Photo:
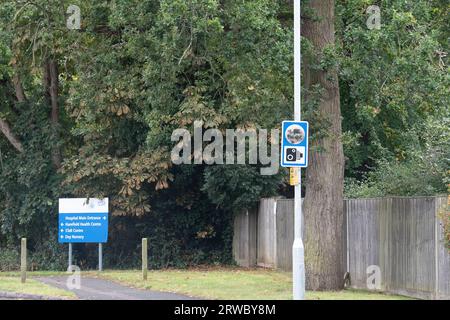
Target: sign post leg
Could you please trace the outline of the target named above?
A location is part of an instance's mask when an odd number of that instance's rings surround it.
[[[293,296],[294,300],[304,300],[305,296],[305,277],[304,254],[304,247],[302,239],[302,210],[301,187],[301,169],[298,170],[299,182],[295,187],[294,208],[294,228],[293,261]],[[294,113],[295,121],[301,121],[301,0],[294,0]]]
[[[69,247],[68,262],[68,263],[69,266],[68,266],[70,269],[73,263],[72,262],[72,243],[69,243]]]
[[[100,273],[103,269],[102,251],[102,243],[99,243],[98,249],[99,257],[99,271]]]

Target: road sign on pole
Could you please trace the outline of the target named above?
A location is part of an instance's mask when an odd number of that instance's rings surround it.
[[[300,180],[299,182],[298,170],[300,169],[296,168],[290,168],[290,177],[289,182],[291,186],[295,186],[299,184]]]
[[[305,296],[305,277],[304,254],[304,248],[302,238],[302,211],[301,188],[301,165],[298,171],[299,183],[295,186],[294,207],[294,233],[293,256],[293,296],[294,300],[304,300]],[[294,121],[301,121],[301,0],[294,0]],[[307,157],[307,149],[304,154]],[[307,166],[307,158],[304,160]]]
[[[108,233],[108,221],[109,203],[108,198],[100,199],[88,198],[71,198],[67,199],[59,199],[58,237],[59,243],[69,243],[69,271],[72,267],[72,243],[99,243],[99,271],[103,270],[102,249],[102,243],[107,243]]]
[[[73,259],[72,261],[73,256],[72,243],[69,243],[68,258],[68,266],[70,269],[73,264]]]
[[[308,136],[309,126],[308,122],[304,121],[284,121],[282,125],[282,146],[281,144],[282,151],[281,162],[281,166],[286,167],[295,168],[293,167],[303,168],[307,167],[308,163]]]
[[[108,198],[102,199],[96,199],[76,198],[70,199],[59,199],[59,213],[58,236],[59,243],[106,243],[108,235]]]
[[[98,246],[98,254],[99,258],[98,267],[99,272],[103,271],[103,250],[102,243],[99,243]]]

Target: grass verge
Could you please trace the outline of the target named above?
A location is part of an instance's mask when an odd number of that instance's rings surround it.
[[[163,270],[149,271],[147,281],[142,280],[140,271],[136,270],[126,271],[105,271],[100,274],[93,272],[89,273],[90,276],[99,277],[137,288],[159,291],[172,292],[210,299],[261,300],[287,300],[292,299],[292,277],[291,273],[260,269],[218,268],[219,269]],[[411,298],[400,296],[360,290],[345,290],[337,292],[307,292],[306,296],[307,300],[406,300]]]
[[[27,279],[23,285],[21,282],[20,277],[15,277],[0,275],[0,291],[13,293],[37,295],[42,296],[56,298],[75,299],[76,295],[72,292],[56,288],[42,283],[36,280],[32,279]]]

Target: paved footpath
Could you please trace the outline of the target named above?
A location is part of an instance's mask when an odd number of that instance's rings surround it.
[[[196,298],[178,294],[131,288],[111,281],[101,279],[86,277],[81,277],[81,285],[80,289],[75,289],[69,290],[66,285],[67,277],[63,276],[52,276],[48,277],[35,277],[34,279],[55,287],[74,292],[79,299],[86,300],[195,300]]]

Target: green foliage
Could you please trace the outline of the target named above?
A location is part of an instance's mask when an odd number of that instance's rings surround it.
[[[443,207],[439,213],[439,216],[441,220],[441,224],[443,228],[444,236],[444,241],[446,246],[450,253],[450,196],[447,200],[447,202]],[[450,186],[449,184],[449,188],[450,190]]]
[[[352,198],[363,197],[377,197],[393,195],[401,196],[430,195],[441,195],[446,193],[446,186],[448,185],[450,160],[450,114],[448,109],[446,113],[440,112],[441,119],[430,119],[424,123],[419,124],[421,129],[411,129],[410,135],[410,139],[406,145],[410,149],[406,149],[407,159],[401,161],[395,158],[389,158],[381,159],[376,162],[377,168],[371,171],[366,174],[364,180],[358,181],[355,178],[347,177],[345,187],[345,195]],[[417,139],[417,132],[422,131],[419,139]]]
[[[231,229],[233,212],[253,205],[260,196],[275,194],[281,178],[259,176],[259,167],[250,166],[239,169],[239,176],[232,176],[232,170],[225,170],[203,166],[173,167],[170,160],[171,134],[174,129],[184,127],[191,131],[193,120],[203,120],[206,128],[274,128],[291,113],[292,89],[285,81],[289,79],[292,45],[290,30],[282,26],[277,16],[280,8],[271,1],[261,0],[242,3],[214,0],[74,1],[81,8],[82,28],[79,32],[65,29],[65,10],[71,2],[37,0],[32,3],[4,0],[0,15],[1,44],[0,51],[8,53],[0,67],[8,84],[18,69],[28,98],[16,115],[13,87],[1,86],[4,96],[0,110],[24,145],[26,152],[18,154],[4,139],[0,139],[0,148],[4,150],[2,178],[0,182],[0,214],[1,222],[0,247],[7,244],[16,245],[20,236],[28,236],[36,265],[48,268],[60,268],[61,245],[52,246],[56,232],[56,200],[60,197],[109,196],[112,212],[110,238],[105,250],[105,266],[135,266],[139,260],[139,246],[141,237],[149,237],[152,267],[183,266],[209,262],[216,263],[231,262]],[[50,110],[42,90],[42,61],[51,56],[60,66],[60,86],[59,90],[61,139],[54,141],[49,118]],[[80,245],[75,248],[76,261],[84,267],[95,261],[95,248],[89,245]],[[51,151],[55,144],[61,145],[64,161],[59,171],[52,166]],[[212,189],[207,187],[216,183],[221,183]]]
[[[244,209],[255,207],[261,198],[275,196],[277,193],[277,187],[281,184],[280,175],[266,176],[262,176],[258,168],[240,165],[234,166],[215,166],[207,167],[204,173],[205,177],[205,183],[201,189],[208,194],[209,199],[220,207],[236,213],[240,212]]]
[[[341,103],[345,144],[347,188],[348,195],[356,196],[368,194],[375,195],[393,194],[398,195],[425,195],[445,192],[444,181],[448,164],[449,115],[450,79],[448,71],[448,58],[443,53],[448,52],[448,30],[443,29],[442,20],[448,19],[448,8],[443,1],[377,1],[381,8],[381,30],[369,30],[366,26],[367,15],[361,14],[372,3],[362,0],[337,1],[337,8],[340,18],[338,22],[338,40],[342,53],[340,64]]]
[[[425,164],[414,161],[400,162],[394,160],[391,162],[382,162],[378,163],[377,170],[370,172],[365,180],[359,181],[353,178],[347,178],[345,185],[345,196],[351,198],[377,197],[388,196],[414,196],[418,195],[429,196],[443,194],[442,183],[441,176],[428,171],[429,167]]]
[[[20,250],[11,248],[5,247],[0,250],[0,271],[15,271],[19,269],[20,269],[20,260],[19,251]]]
[[[0,253],[8,256],[8,265],[14,266],[15,252],[21,237],[29,238],[30,257],[36,268],[64,268],[66,258],[64,246],[56,244],[57,199],[61,197],[109,196],[112,212],[109,244],[105,248],[105,266],[138,267],[141,237],[149,237],[152,267],[185,266],[208,262],[217,263],[231,262],[232,214],[250,207],[261,197],[276,195],[283,189],[283,171],[274,176],[260,176],[259,166],[173,166],[170,160],[171,134],[176,127],[191,130],[194,120],[203,120],[205,128],[278,128],[281,121],[292,117],[293,79],[292,2],[288,1],[151,0],[71,1],[44,0],[26,1],[0,0],[0,119],[8,122],[26,151],[20,153],[0,134]],[[346,196],[425,195],[443,193],[449,181],[449,114],[448,25],[448,4],[444,1],[378,1],[382,8],[382,30],[367,30],[365,10],[372,2],[363,0],[338,0],[337,5],[337,45],[318,52],[305,40],[302,44],[303,53],[318,70],[338,69],[340,80],[347,182]],[[51,57],[59,65],[59,137],[55,136],[50,117],[51,108],[43,88],[43,63]],[[315,108],[323,97],[323,88],[313,87],[302,115],[313,125],[313,139],[320,139],[330,120]],[[82,30],[68,30],[65,26],[65,11],[69,4],[80,5],[82,17]],[[94,267],[96,248],[92,245],[75,246],[76,260],[83,267]],[[27,98],[25,102],[17,102],[13,80],[18,74]],[[54,168],[51,153],[59,145],[64,160],[61,168]],[[303,13],[314,19],[314,12]]]
[[[30,267],[32,271],[43,270],[58,270],[63,271],[67,270],[68,253],[67,246],[59,244],[56,240],[57,236],[57,231],[53,230],[48,238],[44,240],[40,243],[35,243],[31,249],[29,255],[28,262]],[[48,224],[52,223],[52,225],[54,220],[48,223]]]

